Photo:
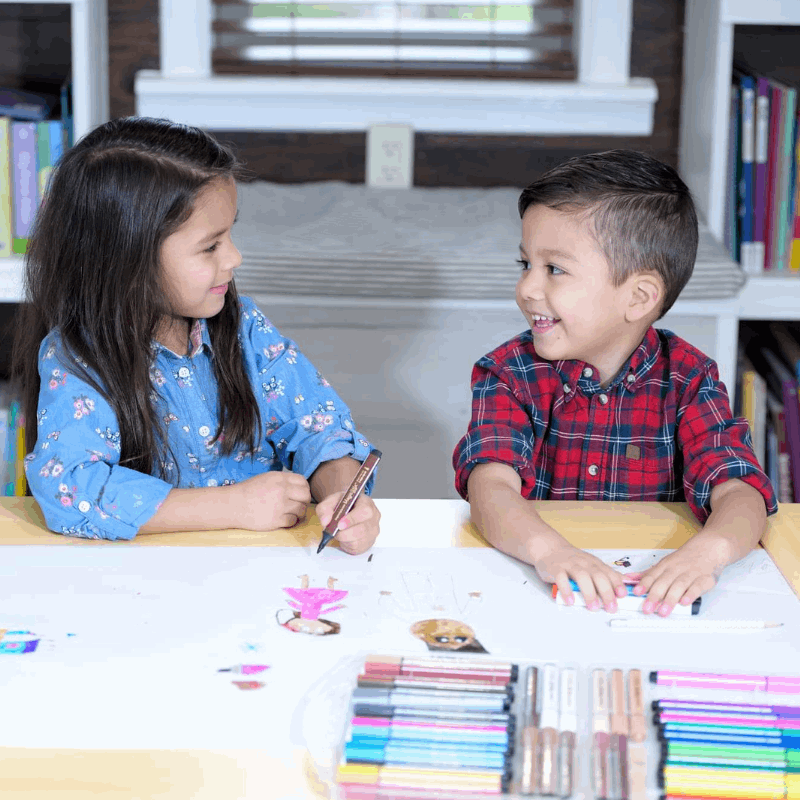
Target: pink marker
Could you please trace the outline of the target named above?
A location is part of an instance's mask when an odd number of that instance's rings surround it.
[[[769,676],[729,674],[697,673],[659,670],[650,673],[650,682],[654,684],[670,686],[715,689],[759,691],[800,694],[800,676]]]

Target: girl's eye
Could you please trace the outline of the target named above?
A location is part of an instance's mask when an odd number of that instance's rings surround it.
[[[210,253],[211,253],[215,252],[219,245],[219,242],[215,242],[215,243],[208,248],[207,248],[205,252]]]
[[[521,267],[522,271],[527,271],[529,268],[529,262],[525,260],[519,259],[515,260]]]
[[[554,275],[565,274],[563,270],[562,270],[558,267],[552,264],[548,264],[548,270],[549,268],[551,274]]]

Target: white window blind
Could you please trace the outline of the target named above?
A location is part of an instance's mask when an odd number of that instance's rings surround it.
[[[370,74],[479,75],[575,79],[573,40],[573,0],[496,0],[488,5],[480,0],[353,0],[326,2],[315,0],[288,0],[269,2],[250,0],[215,0],[213,66],[216,73],[263,74],[267,73],[344,74],[355,72]]]

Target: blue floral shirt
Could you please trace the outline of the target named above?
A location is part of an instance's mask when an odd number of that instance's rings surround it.
[[[211,487],[239,482],[265,471],[287,469],[309,478],[321,463],[349,455],[362,462],[371,448],[366,438],[356,431],[348,407],[298,348],[275,329],[249,298],[241,298],[240,337],[245,364],[261,413],[264,438],[253,454],[243,448],[223,457],[218,442],[212,442],[218,426],[218,394],[212,364],[212,348],[205,320],[197,320],[191,330],[190,354],[181,356],[154,342],[151,375],[154,391],[152,398],[165,423],[171,460],[155,465],[151,476],[120,465],[120,432],[116,416],[107,401],[69,366],[75,359],[65,354],[60,334],[53,330],[43,341],[39,353],[40,393],[39,397],[37,444],[25,461],[27,480],[51,530],[85,538],[131,539],[157,510],[173,487]],[[164,473],[167,481],[154,476]]]

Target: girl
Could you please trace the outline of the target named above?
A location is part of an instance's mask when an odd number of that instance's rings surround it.
[[[27,299],[15,344],[15,370],[21,379],[24,407],[28,421],[26,476],[51,530],[89,538],[130,539],[138,532],[239,528],[264,531],[296,524],[313,498],[323,526],[369,451],[370,443],[354,428],[349,409],[305,357],[269,323],[250,299],[237,297],[232,273],[242,260],[230,236],[237,209],[236,182],[243,172],[234,155],[204,131],[163,120],[131,118],[110,121],[91,132],[65,155],[55,171],[30,242],[25,276]],[[370,547],[378,534],[379,513],[371,499],[363,494],[339,527],[338,542],[347,553],[361,553]]]

